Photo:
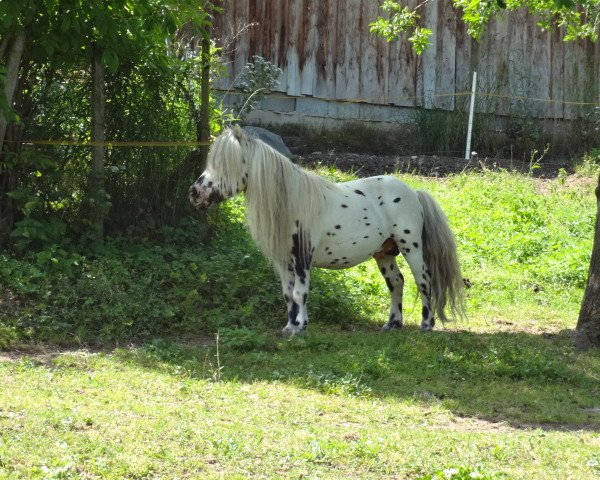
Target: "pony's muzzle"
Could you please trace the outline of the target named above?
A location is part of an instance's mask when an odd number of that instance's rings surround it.
[[[194,183],[189,190],[189,199],[193,206],[200,208],[208,208],[208,196],[202,194],[201,188]]]
[[[216,203],[220,202],[224,199],[220,192],[213,187],[213,188],[208,189],[205,187],[198,185],[198,183],[194,183],[190,188],[189,193],[189,197],[190,201],[195,207],[204,209],[209,207]]]

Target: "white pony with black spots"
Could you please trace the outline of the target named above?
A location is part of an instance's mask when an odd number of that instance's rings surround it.
[[[289,336],[303,331],[308,324],[307,303],[311,267],[335,269],[352,267],[374,257],[391,293],[390,317],[382,329],[387,330],[403,327],[402,300],[404,279],[396,262],[396,256],[402,254],[409,266],[418,287],[422,303],[421,330],[430,331],[435,323],[434,315],[443,321],[448,321],[444,310],[449,309],[453,316],[463,317],[463,283],[457,258],[456,246],[445,215],[431,195],[421,190],[414,190],[392,176],[379,176],[341,183],[334,183],[301,168],[260,140],[246,133],[237,125],[218,136],[210,148],[206,169],[190,188],[190,200],[196,207],[205,208],[244,191],[246,200],[246,219],[251,235],[265,256],[272,261],[280,277],[284,298],[287,304],[288,320],[283,333]]]

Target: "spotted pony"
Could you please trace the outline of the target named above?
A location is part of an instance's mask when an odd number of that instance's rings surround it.
[[[334,269],[349,268],[374,257],[390,291],[391,303],[389,318],[383,330],[401,328],[403,324],[402,308],[404,279],[395,259],[401,253],[408,264],[419,289],[422,305],[421,330],[428,331],[434,327],[436,315],[442,321],[448,320],[445,313],[447,306],[453,316],[463,316],[462,280],[457,259],[456,246],[445,215],[433,198],[425,191],[412,189],[392,176],[379,176],[341,183],[333,183],[299,167],[261,141],[236,126],[217,137],[210,149],[206,169],[191,187],[189,195],[193,205],[203,208],[244,192],[246,201],[246,219],[251,235],[265,256],[272,260],[281,280],[283,295],[287,305],[288,321],[282,332],[288,336],[301,332],[308,325],[307,306],[311,267]]]

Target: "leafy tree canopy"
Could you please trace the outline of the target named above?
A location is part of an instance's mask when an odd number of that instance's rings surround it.
[[[468,28],[469,35],[479,40],[483,34],[485,26],[491,18],[506,11],[512,11],[520,9],[527,9],[538,17],[538,25],[543,29],[564,28],[564,41],[586,38],[596,40],[598,36],[598,26],[600,22],[600,0],[453,0],[453,4],[463,12],[462,18]],[[407,32],[411,33],[409,40],[417,53],[422,53],[429,44],[432,31],[419,25],[420,12],[431,0],[426,0],[413,8],[404,5],[398,0],[384,0],[380,7],[388,15],[379,18],[370,24],[371,32],[383,37],[388,41],[397,40],[401,34]]]
[[[187,0],[7,0],[0,2],[0,38],[5,38],[19,30],[25,30],[28,40],[28,53],[30,58],[40,61],[51,59],[56,63],[72,64],[75,59],[88,58],[91,45],[96,45],[102,50],[104,63],[110,71],[116,71],[121,59],[135,59],[152,57],[155,64],[163,63],[167,40],[186,22],[200,26],[208,24],[207,2]]]

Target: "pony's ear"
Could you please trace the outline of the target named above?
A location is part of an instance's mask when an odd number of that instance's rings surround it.
[[[239,141],[240,141],[244,138],[245,134],[245,133],[242,128],[239,124],[235,124],[233,128],[233,133],[235,138]]]

